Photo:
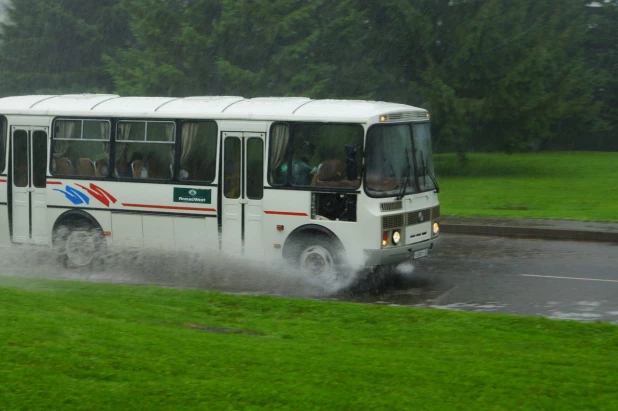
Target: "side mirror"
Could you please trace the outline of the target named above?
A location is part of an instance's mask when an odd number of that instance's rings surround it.
[[[346,172],[348,180],[356,180],[358,177],[358,170],[356,158],[356,154],[357,150],[355,145],[351,144],[345,144],[346,166]]]

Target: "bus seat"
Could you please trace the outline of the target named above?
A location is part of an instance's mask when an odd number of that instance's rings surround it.
[[[94,176],[95,174],[95,167],[94,163],[91,159],[87,158],[80,158],[78,161],[77,169],[77,173],[78,175],[87,176]]]
[[[342,185],[340,180],[345,179],[345,169],[343,161],[339,159],[329,159],[324,161],[318,166],[317,171],[312,180],[312,185],[321,186],[338,186]]]
[[[142,160],[135,160],[131,163],[131,167],[132,175],[135,178],[147,178],[148,174],[146,169],[143,164]]]
[[[94,162],[95,170],[95,175],[98,176],[107,176],[108,172],[108,160],[106,159],[99,159]]]
[[[57,174],[73,175],[75,172],[74,168],[71,161],[66,157],[61,157],[63,158],[59,158],[55,159],[56,168],[55,172],[59,173]]]

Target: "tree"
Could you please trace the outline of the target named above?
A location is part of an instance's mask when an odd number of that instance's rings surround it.
[[[618,45],[616,41],[618,37],[618,1],[615,0],[597,4],[601,7],[588,7],[587,11],[590,16],[585,44],[586,58],[589,65],[598,72],[601,79],[600,83],[594,90],[595,102],[603,107],[601,108],[595,128],[587,135],[585,140],[576,135],[568,135],[560,141],[565,147],[579,149],[608,150],[618,150]]]
[[[0,65],[2,74],[0,84],[4,94],[13,94],[109,91],[112,87],[112,79],[106,72],[101,62],[101,57],[103,53],[124,43],[129,35],[123,16],[117,8],[117,0],[99,0],[95,2],[85,2],[78,0],[58,0],[51,2],[36,0],[12,0],[6,11],[6,20],[0,24]]]
[[[270,2],[231,0],[216,2],[203,0],[185,1],[175,0],[164,2],[153,0],[125,1],[124,5],[131,16],[130,25],[135,37],[135,43],[105,58],[120,93],[134,94],[192,95],[199,94],[237,94],[245,96],[270,95],[307,95],[313,97],[371,97],[375,83],[370,81],[373,70],[370,58],[364,51],[364,43],[367,37],[364,14],[354,8],[352,1],[332,2],[324,0],[278,0]]]
[[[470,149],[516,151],[528,149],[555,136],[567,121],[572,128],[586,129],[598,110],[592,102],[592,92],[598,79],[586,65],[581,50],[587,22],[581,15],[581,6],[575,3],[556,0],[512,0],[514,1],[453,2],[449,9],[436,16],[436,26],[441,28],[436,36],[437,47],[430,53],[427,67],[421,75],[442,143],[462,152]],[[569,122],[575,115],[580,124]]]

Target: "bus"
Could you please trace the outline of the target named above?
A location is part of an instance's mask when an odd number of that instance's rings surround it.
[[[318,100],[301,97],[244,98],[236,96],[172,97],[126,97],[104,94],[82,94],[74,95],[33,95],[0,98],[0,183],[7,186],[0,189],[0,245],[35,244],[50,246],[68,267],[88,267],[111,247],[122,249],[161,249],[202,253],[210,251],[262,261],[283,260],[326,283],[334,281],[349,267],[373,268],[394,265],[423,257],[440,242],[438,186],[434,173],[429,113],[423,109],[396,103],[348,100]]]

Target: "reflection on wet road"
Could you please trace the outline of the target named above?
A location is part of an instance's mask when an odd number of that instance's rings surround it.
[[[377,295],[367,290],[357,289],[342,297],[347,300],[460,310],[546,316],[550,318],[592,321],[597,320],[618,323],[618,244],[510,239],[506,238],[458,235],[444,235],[441,247],[428,258],[417,261],[411,275],[398,278],[389,285],[383,285]]]

